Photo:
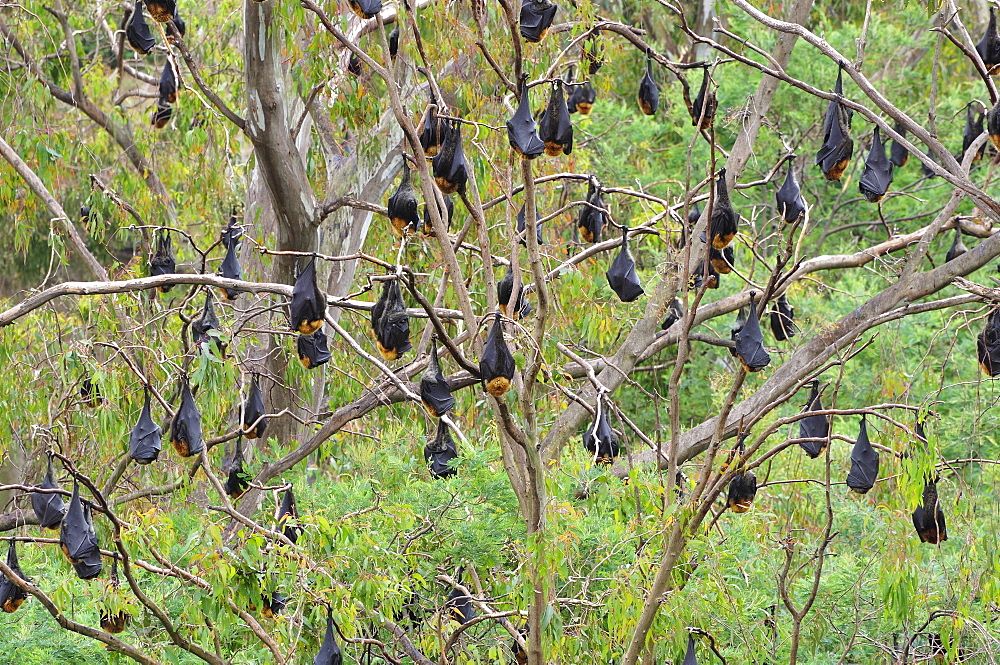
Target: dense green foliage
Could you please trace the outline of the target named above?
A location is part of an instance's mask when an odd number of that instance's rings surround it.
[[[310,663],[322,637],[328,603],[345,638],[375,637],[379,617],[399,622],[409,609],[423,620],[412,632],[417,648],[437,659],[450,631],[440,616],[449,590],[436,576],[474,569],[483,595],[497,611],[526,611],[531,601],[528,562],[552,580],[550,613],[543,617],[549,663],[618,663],[662,554],[663,530],[687,507],[665,502],[663,473],[635,467],[624,481],[592,462],[576,436],[548,471],[547,530],[530,536],[504,469],[497,427],[481,389],[458,390],[455,417],[465,436],[456,477],[435,481],[423,461],[423,447],[436,426],[414,403],[385,406],[352,423],[281,479],[294,487],[304,532],[295,551],[242,528],[217,509],[221,500],[202,470],[179,490],[118,505],[126,548],[150,567],[163,568],[165,559],[208,582],[209,590],[139,569],[139,585],[197,640],[235,663],[270,662],[270,654],[226,603],[249,609],[278,587],[291,597],[286,615],[261,621],[293,663]],[[835,416],[829,466],[792,446],[756,470],[761,489],[749,514],[724,513],[694,533],[679,567],[690,577],[668,595],[652,629],[656,662],[680,662],[690,626],[709,632],[729,662],[786,662],[792,626],[775,582],[791,556],[790,594],[798,607],[808,595],[829,497],[834,532],[814,605],[803,624],[800,663],[890,663],[888,651],[918,631],[910,651],[930,657],[929,633],[940,633],[952,661],[965,649],[980,659],[999,644],[994,622],[1000,601],[1000,552],[996,547],[1000,477],[995,465],[961,460],[998,460],[996,388],[976,367],[975,339],[987,309],[975,305],[920,314],[884,324],[821,376],[829,408],[856,409],[882,404],[908,405],[928,416],[929,449],[909,435],[917,412],[893,408],[868,419],[869,434],[882,448],[882,481],[868,496],[851,495],[843,484],[859,417]],[[59,450],[102,487],[123,455],[144,397],[138,369],[172,406],[182,370],[193,376],[207,439],[235,430],[248,372],[259,367],[265,332],[294,356],[294,340],[280,311],[246,323],[241,305],[218,304],[231,359],[190,348],[189,324],[205,298],[191,286],[154,298],[145,293],[56,301],[0,331],[0,448],[27,452],[30,480],[41,478],[45,449]],[[577,147],[571,157],[537,162],[536,175],[571,171],[677,202],[713,171],[740,131],[744,104],[759,83],[759,72],[725,61],[712,70],[719,97],[715,152],[692,131],[678,83],[660,69],[661,111],[652,119],[638,114],[633,94],[645,61],[633,47],[606,35],[606,64],[594,78],[599,98],[590,117],[574,117]],[[88,174],[98,173],[153,226],[164,220],[161,205],[107,137],[21,72],[0,72],[2,131],[69,211],[89,203],[88,245],[121,276],[145,275],[145,260],[128,260],[149,245],[122,210],[88,185]],[[872,126],[854,118],[855,158],[842,181],[827,183],[812,165],[825,102],[782,84],[740,182],[762,181],[779,158],[791,150],[811,212],[797,258],[853,252],[926,225],[953,192],[941,178],[925,178],[916,159],[897,172],[892,195],[876,207],[855,191]],[[147,125],[149,98],[115,107],[171,192],[179,222],[204,248],[216,240],[232,205],[245,199],[254,163],[247,142],[188,92],[169,130],[158,132]],[[922,120],[931,112],[938,136],[959,151],[966,104],[983,93],[966,60],[945,40],[938,62],[925,6],[876,4],[869,29],[865,70],[901,109]],[[603,274],[611,258],[605,253],[568,269],[552,284],[555,307],[543,352],[549,381],[574,391],[555,342],[572,341],[592,359],[612,354],[646,305],[614,299]],[[201,662],[171,645],[159,624],[129,593],[102,580],[81,582],[52,545],[22,544],[21,565],[71,619],[96,626],[101,611],[128,611],[134,619],[124,636],[166,663]],[[47,213],[5,164],[0,164],[0,265],[6,291],[73,274]],[[776,368],[802,341],[812,339],[894,279],[902,254],[885,256],[859,269],[815,273],[788,289],[800,333],[788,343],[764,336]],[[59,629],[39,603],[30,599],[20,612],[0,616],[0,653],[19,664],[126,662],[90,640]],[[210,84],[237,110],[242,104],[240,3],[228,2],[184,8],[190,49],[212,67]],[[735,245],[737,272],[759,288],[771,266],[789,238],[773,204],[785,167],[768,182],[733,194],[747,225]],[[722,346],[695,345],[681,384],[681,425],[687,429],[718,413],[738,364]],[[609,195],[614,220],[633,227],[659,214],[655,230],[633,245],[644,284],[655,285],[678,259],[679,221],[648,200]],[[655,355],[613,398],[616,406],[658,445],[669,438],[667,388],[675,349]],[[500,127],[513,108],[490,70],[478,61],[439,80],[463,117]],[[386,111],[383,83],[367,73],[324,100],[344,142],[365,150],[364,133]],[[303,438],[329,413],[357,398],[379,375],[331,334],[333,360],[322,374],[322,401]],[[508,191],[519,175],[503,134],[480,126],[465,137],[485,199]],[[446,60],[477,39],[466,6],[451,4],[426,10],[420,25],[433,61]],[[311,27],[306,35],[288,35],[286,53],[302,97],[337,69],[330,36]],[[919,543],[909,522],[928,474],[941,460],[960,460],[937,470],[950,539],[938,548]],[[90,27],[78,43],[91,96],[106,102],[121,93],[104,30]],[[510,636],[492,620],[468,629],[455,662],[463,664],[510,662]],[[816,10],[810,28],[842,52],[853,54],[862,19],[851,2]],[[115,496],[184,479],[189,469],[166,445],[158,463],[128,468]],[[543,254],[548,271],[578,251],[575,208],[546,223]],[[788,73],[825,91],[836,78],[836,65],[800,43]],[[432,243],[416,238],[403,257],[421,271],[419,286],[431,296],[445,271]],[[568,181],[538,188],[542,215],[585,196],[585,183]],[[385,220],[376,216],[363,251],[392,264],[398,251]],[[521,198],[488,211],[498,253],[509,252],[507,241]],[[727,29],[769,49],[773,35],[737,12],[726,16]],[[254,449],[250,469],[288,454],[302,442],[272,438]],[[527,65],[537,78],[568,41],[526,46]],[[310,404],[315,377],[292,361],[284,378]],[[371,352],[366,314],[343,310],[340,323]],[[538,400],[543,429],[565,406],[566,396],[553,389]],[[94,380],[105,400],[95,409],[85,407],[78,391],[85,376]],[[706,322],[696,332],[728,339],[735,313]],[[798,413],[806,398],[802,390],[755,428]],[[281,2],[278,19],[299,25],[313,16],[294,3]],[[347,662],[382,663],[377,651],[344,644]],[[706,300],[744,291],[748,284],[734,272]],[[993,182],[994,155],[988,153],[971,177],[985,188]],[[254,520],[269,528],[280,497],[271,490]],[[694,490],[703,460],[686,463],[680,492]],[[231,439],[209,451],[216,476],[232,452]],[[306,164],[313,182],[324,182],[328,164],[314,152]],[[48,76],[67,85],[65,56],[46,61]],[[59,30],[55,19],[39,11],[36,42]],[[647,445],[615,417],[628,451]],[[669,21],[650,30],[683,43],[681,31]],[[941,263],[951,234],[936,239],[929,260]],[[768,439],[771,447],[797,435],[790,424]],[[529,336],[521,332],[514,355],[523,368]],[[102,546],[112,549],[109,523],[96,519]],[[470,275],[483,268],[471,251],[460,257]],[[195,264],[196,254],[178,240],[180,262]],[[488,44],[502,54],[505,36],[497,26]],[[359,268],[359,290],[382,268]],[[164,54],[156,53],[143,70],[157,76]],[[250,225],[249,239],[268,247],[265,231]],[[485,286],[469,286],[477,306],[485,307]],[[764,382],[770,371],[748,377],[745,393]],[[380,59],[374,32],[360,46]],[[928,110],[928,91],[936,77],[936,107]],[[20,527],[15,536],[41,536],[37,527]],[[166,426],[165,409],[154,403],[154,419]],[[587,1],[576,10],[584,17],[599,8]],[[408,103],[414,116],[424,109],[422,97]],[[700,663],[716,658],[701,641]],[[645,3],[625,3],[624,20]],[[414,341],[423,332],[423,319],[412,322]],[[935,609],[949,613],[922,629]],[[459,204],[454,232],[468,215]],[[969,277],[986,283],[993,268]],[[957,214],[978,215],[966,201]],[[208,271],[223,257],[216,246]]]

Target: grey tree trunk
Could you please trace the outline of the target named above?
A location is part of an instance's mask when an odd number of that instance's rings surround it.
[[[313,144],[314,132],[320,136],[319,145],[326,147],[339,142],[332,135],[333,128],[317,99],[296,136],[292,136],[304,106],[293,90],[281,61],[280,48],[283,32],[294,27],[277,24],[270,4],[246,0],[244,9],[247,106],[246,131],[253,145],[256,167],[248,192],[246,224],[263,229],[279,251],[316,251],[330,255],[352,254],[362,247],[372,223],[373,212],[344,207],[322,220],[321,206],[317,202],[306,169],[306,157]],[[374,131],[365,133],[345,157],[333,158],[327,149],[328,176],[325,203],[347,195],[366,201],[380,201],[400,168],[399,149],[403,133],[388,110]],[[266,358],[266,379],[262,384],[269,412],[275,413],[287,410],[305,421],[311,418],[323,400],[324,370],[309,374],[314,386],[288,384],[287,367],[295,346],[287,336],[270,336],[258,357]],[[319,283],[334,297],[348,294],[358,266],[356,260],[319,265]],[[269,271],[247,249],[247,272],[277,283],[293,283],[298,259],[293,256],[275,256]],[[301,438],[305,432],[299,421],[289,415],[272,420],[267,433],[283,442]],[[396,68],[406,72],[401,58]],[[406,75],[396,77],[406,85]],[[330,315],[339,316],[339,310],[333,309]]]

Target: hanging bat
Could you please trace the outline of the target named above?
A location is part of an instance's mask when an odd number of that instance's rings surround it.
[[[893,139],[890,151],[890,160],[895,168],[902,168],[907,162],[909,158],[909,152],[902,144]],[[898,123],[896,123],[893,130],[905,139],[906,133],[905,127]],[[996,138],[1000,142],[1000,135]]]
[[[603,402],[599,397],[596,407],[596,416],[590,428],[584,432],[583,439],[584,447],[591,455],[595,464],[612,465],[615,459],[621,452],[619,438],[609,424]]]
[[[531,113],[529,95],[526,83],[528,75],[522,74],[520,100],[516,112],[506,123],[507,132],[509,144],[522,158],[530,160],[535,159],[545,151],[545,145],[539,137],[535,121]]]
[[[684,314],[681,302],[679,298],[675,296],[668,307],[666,316],[661,325],[661,330],[667,330],[683,318]]]
[[[435,182],[443,194],[464,193],[466,183],[468,179],[468,167],[462,144],[461,129],[457,122],[453,122],[443,139],[440,149],[432,161],[433,173]]]
[[[562,79],[557,79],[552,85],[552,89],[549,101],[545,111],[539,120],[538,127],[539,137],[545,145],[545,153],[550,156],[568,155],[572,153],[573,141],[573,128],[570,117]]]
[[[174,0],[146,0],[146,7],[153,19],[158,22],[165,23],[171,20],[176,13],[176,9]]]
[[[659,90],[652,74],[652,61],[649,55],[647,55],[646,62],[646,69],[643,76],[640,80],[637,97],[638,105],[642,113],[648,116],[654,115],[659,105]]]
[[[126,24],[125,31],[125,36],[130,46],[141,56],[147,55],[152,50],[156,43],[153,37],[149,27],[145,20],[142,7],[142,0],[136,0],[133,11]]]
[[[829,418],[825,415],[810,415],[799,420],[799,438],[806,439],[823,439],[823,441],[811,441],[799,443],[809,457],[815,459],[825,451],[830,428]],[[813,380],[810,395],[808,401],[804,408],[804,412],[819,411],[823,410],[818,380]]]
[[[342,654],[336,639],[332,611],[328,613],[325,635],[318,654],[314,660],[312,665],[342,665]]]
[[[600,242],[602,229],[606,222],[606,214],[602,211],[606,210],[601,191],[601,185],[592,177],[588,185],[587,201],[590,205],[584,205],[581,209],[577,225],[581,236],[586,242],[593,243]]]
[[[288,522],[298,520],[298,514],[294,495],[292,487],[285,491],[278,511],[276,516],[277,528],[281,529],[284,536],[293,543],[296,543],[302,528]]]
[[[204,449],[202,434],[201,416],[194,399],[188,380],[184,376],[181,386],[181,402],[171,421],[170,432],[171,443],[178,454],[182,457],[187,457],[198,455]]]
[[[483,350],[479,365],[481,380],[484,387],[489,394],[495,397],[500,397],[509,391],[516,367],[514,359],[504,338],[502,326],[502,317],[497,313]]]
[[[538,43],[544,38],[552,24],[554,16],[558,7],[548,0],[522,0],[520,12],[520,33],[526,42],[533,43]]]
[[[776,194],[777,209],[787,223],[793,223],[799,220],[806,212],[805,201],[794,173],[794,163],[790,161],[786,177],[782,186]]]
[[[329,361],[331,357],[328,347],[327,338],[321,329],[310,335],[299,335],[296,341],[297,351],[300,362],[306,369],[313,369]]]
[[[22,588],[16,585],[12,579],[4,575],[0,580],[0,609],[7,613],[12,613],[18,610],[28,595]],[[30,581],[20,568],[16,550],[15,540],[12,536],[9,542],[6,564],[19,579]]]
[[[251,475],[245,470],[243,453],[241,440],[238,437],[235,447],[234,457],[230,463],[226,480],[224,484],[224,490],[229,497],[234,501],[239,499],[246,491],[249,487],[251,479]]]
[[[147,387],[144,391],[144,403],[138,421],[131,431],[129,441],[129,447],[130,457],[141,465],[148,465],[157,459],[161,450],[161,428],[152,420],[150,411],[151,403],[150,391]]]
[[[842,70],[839,70],[834,92],[839,97],[829,103],[824,122],[824,137],[823,144],[815,157],[815,163],[819,165],[827,180],[832,181],[839,180],[845,171],[853,153],[853,141],[849,135],[851,120],[853,112],[841,104],[838,98],[842,96]]]
[[[946,254],[946,262],[949,262],[968,252],[968,250],[962,240],[962,233],[960,228],[956,224],[955,231],[955,237],[953,243]]]
[[[168,230],[162,229],[157,232],[156,250],[150,262],[150,276],[153,277],[166,274],[174,274],[176,271],[176,262],[173,251],[172,239]],[[157,287],[158,291],[162,293],[166,293],[174,286],[169,284]]]
[[[454,203],[451,195],[444,195],[445,208],[445,214],[444,221],[446,230],[450,229],[451,224],[454,211]],[[433,203],[426,203],[424,211],[424,233],[429,236],[434,236],[433,228],[429,213],[429,206]]]
[[[315,253],[308,261],[297,277],[293,289],[290,307],[291,329],[305,335],[312,334],[321,328],[326,315],[327,303],[326,294],[317,287],[315,262],[316,258]]]
[[[412,348],[409,338],[409,319],[403,302],[398,280],[388,280],[383,283],[382,293],[372,310],[371,322],[380,354],[388,361],[394,361]]]
[[[449,412],[455,404],[455,399],[451,392],[450,386],[442,374],[439,362],[436,343],[432,341],[428,365],[420,380],[420,394],[422,402],[425,408],[432,417],[439,417]]]
[[[996,74],[1000,68],[996,67],[1000,64],[1000,33],[998,33],[996,17],[995,11],[995,7],[990,6],[990,15],[988,25],[984,34],[980,41],[976,45],[976,50],[979,54],[988,72],[991,76]]]
[[[622,302],[632,302],[644,293],[637,272],[635,262],[629,250],[628,243],[628,229],[623,227],[623,237],[621,249],[606,273],[606,277],[611,288],[618,296]]]
[[[450,428],[444,421],[440,421],[434,438],[425,445],[424,452],[425,461],[429,466],[430,473],[433,478],[443,479],[456,474],[458,470],[450,463],[459,457],[456,446],[450,432]]]
[[[419,224],[418,204],[417,197],[411,182],[411,171],[404,155],[402,166],[402,179],[394,194],[387,201],[387,214],[390,219],[392,231],[397,237],[401,237],[407,230],[415,230]]]
[[[512,294],[514,277],[509,265],[507,271],[504,277],[498,284],[497,290],[498,296],[498,304],[502,314],[515,320],[529,316],[532,311],[531,307],[524,296],[524,288],[523,284],[520,285],[518,294],[513,309],[510,308],[510,302]]]
[[[523,204],[516,217],[516,232],[519,238],[518,243],[526,247],[526,224],[525,207]],[[540,216],[536,208],[536,244],[543,245],[542,229],[541,224],[537,222]]]
[[[42,528],[53,529],[59,528],[66,511],[65,505],[62,496],[58,494],[42,493],[36,492],[31,494],[31,501],[33,510]],[[46,472],[42,483],[38,486],[43,489],[60,489],[54,478],[51,455],[49,455]]]
[[[755,302],[753,300],[755,293],[751,290],[749,309],[746,322],[735,335],[735,354],[748,373],[760,371],[770,364],[770,357],[763,345],[763,336],[759,324]]]
[[[735,211],[731,203],[726,180],[726,168],[722,168],[717,178],[715,192],[715,199],[709,224],[709,234],[712,246],[717,249],[722,250],[731,243],[737,232],[739,216]]]
[[[771,329],[776,341],[786,341],[794,337],[796,333],[796,329],[794,323],[794,307],[790,305],[785,294],[782,294],[777,300],[770,314],[770,319]]]
[[[352,11],[359,17],[363,19],[371,19],[382,10],[382,0],[348,0],[348,4]]]
[[[879,126],[874,129],[873,143],[865,161],[864,170],[859,181],[859,191],[870,202],[874,203],[880,201],[885,195],[893,179],[893,167],[886,155],[884,145],[881,139]]]
[[[1000,309],[995,309],[988,315],[986,326],[977,338],[977,354],[981,368],[988,376],[993,377],[1000,375]]]
[[[944,514],[941,508],[937,490],[937,485],[935,481],[928,481],[923,491],[922,502],[917,506],[912,515],[913,524],[921,542],[936,545],[948,539]]]
[[[266,412],[262,395],[259,385],[259,377],[255,372],[252,376],[246,400],[243,407],[242,424],[242,435],[249,439],[256,439],[264,436],[268,421],[264,416]]]
[[[866,429],[866,419],[862,414],[859,434],[851,454],[851,465],[847,479],[847,485],[853,491],[860,494],[865,494],[874,487],[878,475],[879,465],[879,454],[872,446],[869,440]]]

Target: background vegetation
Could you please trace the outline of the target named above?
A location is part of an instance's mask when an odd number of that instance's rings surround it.
[[[532,601],[526,561],[552,577],[550,612],[542,617],[547,660],[554,663],[619,663],[662,552],[662,528],[686,505],[666,502],[664,471],[594,466],[577,435],[547,471],[546,531],[530,537],[502,463],[498,430],[481,389],[458,390],[454,417],[469,441],[450,480],[430,478],[422,450],[435,427],[412,402],[385,406],[352,423],[279,479],[294,486],[304,531],[296,557],[259,534],[234,527],[202,471],[175,492],[119,505],[125,544],[152,565],[152,550],[210,582],[210,591],[142,570],[140,583],[191,636],[234,663],[271,662],[269,652],[225,606],[226,597],[247,608],[276,586],[291,596],[286,614],[262,623],[293,662],[313,662],[330,607],[345,638],[383,637],[379,617],[402,623],[408,609],[421,618],[410,627],[413,643],[432,659],[460,664],[509,662],[511,638],[494,620],[468,628],[447,661],[440,651],[454,625],[440,619],[450,588],[437,578],[465,565],[467,581],[499,611],[526,611]],[[902,403],[927,414],[928,448],[887,420],[868,418],[869,435],[884,448],[879,485],[864,497],[844,487],[858,416],[836,416],[831,456],[833,531],[814,604],[802,624],[801,663],[894,663],[907,640],[911,659],[929,660],[938,634],[949,661],[995,662],[1000,585],[997,387],[977,368],[975,341],[989,307],[980,303],[901,318],[866,335],[856,356],[821,375],[831,409]],[[178,371],[190,361],[207,438],[233,430],[247,372],[258,367],[263,351],[241,305],[219,304],[232,358],[223,362],[183,341],[203,299],[193,286],[157,298],[147,292],[54,301],[0,331],[0,448],[30,482],[41,480],[46,449],[56,448],[102,486],[124,454],[142,402],[142,382],[124,357],[140,358],[141,370],[171,403]],[[775,583],[794,552],[788,588],[797,605],[809,595],[816,547],[824,539],[827,465],[792,446],[756,470],[761,488],[749,514],[722,513],[693,533],[680,565],[687,579],[667,596],[653,626],[650,662],[680,662],[691,627],[707,632],[728,662],[787,662],[792,624]],[[104,25],[87,22],[85,5],[64,2],[75,17],[88,94],[115,109],[170,190],[178,225],[207,247],[251,190],[255,162],[250,144],[191,89],[185,90],[168,130],[149,127],[151,85],[117,74],[109,34],[117,26],[118,4],[98,3]],[[96,173],[151,224],[166,223],[164,208],[112,141],[82,114],[54,100],[8,47],[0,77],[0,125],[4,139],[27,160],[68,212],[89,204],[86,244],[117,279],[146,275],[143,233],[88,178]],[[740,182],[762,181],[790,150],[811,211],[800,245],[803,257],[850,253],[927,225],[952,194],[952,185],[924,174],[916,158],[896,172],[892,196],[875,206],[856,193],[873,126],[854,118],[855,157],[842,181],[826,182],[812,163],[827,102],[781,84]],[[590,117],[574,116],[576,148],[570,157],[538,161],[535,174],[590,173],[612,187],[628,187],[676,203],[712,171],[710,145],[693,134],[679,85],[664,69],[657,70],[663,100],[655,117],[640,116],[633,97],[645,60],[632,44],[602,36],[607,61],[593,79],[599,97]],[[988,99],[969,61],[935,31],[924,3],[875,3],[871,10],[864,72],[903,109],[959,153],[967,103]],[[295,2],[277,2],[278,20],[305,28],[288,34],[283,53],[302,99],[320,82],[330,85],[319,97],[345,152],[366,150],[367,132],[387,108],[384,83],[366,69],[358,79],[343,75],[331,37]],[[571,340],[592,359],[613,354],[646,302],[620,303],[606,284],[607,253],[572,266],[553,286],[554,308],[543,354],[550,381],[564,384],[556,342]],[[0,279],[11,306],[36,287],[84,275],[66,253],[48,212],[4,162],[0,165]],[[164,663],[202,662],[170,644],[156,620],[125,591],[100,580],[81,582],[52,545],[20,545],[21,568],[75,621],[95,626],[102,610],[123,608],[134,617],[125,635]],[[800,333],[790,343],[764,339],[777,367],[804,340],[812,339],[896,279],[904,255],[882,256],[862,268],[814,273],[788,288]],[[182,3],[188,47],[202,63],[212,88],[237,110],[245,106],[239,2]],[[30,600],[18,613],[0,616],[0,652],[11,663],[111,663],[125,659],[57,626],[39,602]],[[665,9],[637,0],[575,3],[556,20],[580,22],[526,49],[526,68],[536,77],[593,15],[647,26],[651,42],[678,62],[689,56],[688,38]],[[759,285],[768,275],[754,255],[773,260],[786,240],[773,200],[783,168],[768,183],[733,194],[744,224],[735,246],[737,271]],[[738,366],[725,347],[694,344],[680,388],[680,419],[685,430],[719,413]],[[669,441],[668,388],[674,346],[647,361],[613,397],[616,406],[657,445]],[[292,362],[281,380],[321,397],[316,422],[373,385],[379,374],[331,334],[334,360],[317,378]],[[460,116],[499,127],[514,109],[510,97],[481,62],[439,78]],[[732,148],[760,73],[713,53],[719,108],[714,133],[721,154]],[[476,35],[467,3],[435,3],[421,13],[419,25],[431,62],[459,60]],[[484,200],[508,191],[518,174],[503,133],[482,128],[465,134]],[[807,27],[843,53],[853,53],[865,18],[862,4],[817,2]],[[644,284],[656,283],[677,257],[678,220],[665,215],[633,245]],[[937,467],[949,539],[938,548],[919,543],[909,520],[931,468]],[[40,54],[62,41],[59,24],[36,3],[0,9],[1,20],[23,29]],[[115,496],[181,479],[189,467],[166,448],[157,464],[127,469]],[[548,270],[579,251],[573,209],[545,224],[542,253]],[[798,43],[786,71],[824,91],[832,88],[838,66]],[[416,238],[404,252],[431,296],[445,268],[432,243]],[[775,35],[731,6],[718,7],[727,29],[769,50]],[[585,196],[585,183],[565,179],[537,189],[541,215]],[[648,200],[608,196],[615,220],[634,228],[663,210]],[[245,266],[260,279],[271,265],[252,248],[273,244],[264,226],[246,219]],[[394,264],[398,246],[378,215],[362,249]],[[252,468],[293,451],[301,440],[273,437],[253,450]],[[504,239],[522,198],[488,210],[491,234]],[[367,313],[342,309],[339,322],[371,352]],[[996,154],[990,149],[970,177],[982,190],[994,191]],[[60,48],[43,65],[52,81],[69,86],[66,52]],[[728,340],[735,312],[698,325],[694,331]],[[564,408],[565,396],[552,391],[539,404],[542,429]],[[343,643],[347,663],[388,663],[359,643]],[[83,377],[93,378],[105,399],[97,409],[86,408],[78,393]],[[295,343],[277,315],[260,326],[291,353]],[[313,183],[324,183],[332,163],[313,150],[306,167]],[[798,413],[806,399],[802,391],[755,427]],[[748,284],[734,273],[705,302],[743,292]],[[953,238],[950,231],[936,238],[925,263],[939,266]],[[679,493],[693,491],[703,458],[685,463]],[[267,526],[279,498],[269,491],[254,519]],[[646,446],[621,420],[612,420],[631,452]],[[165,55],[156,52],[134,65],[157,78]],[[209,453],[216,475],[233,451],[229,440]],[[353,283],[362,291],[382,269],[362,263]],[[976,38],[986,23],[981,7],[962,14]],[[377,31],[360,39],[361,49],[381,59]],[[989,285],[997,268],[990,264],[968,278]],[[477,303],[485,303],[485,283],[475,278],[468,287]],[[502,27],[493,13],[490,45],[501,50]],[[895,409],[890,417],[911,428],[917,413]],[[177,240],[179,263],[196,264],[191,248]],[[417,116],[426,104],[423,93],[403,102]],[[791,424],[772,436],[773,445],[797,435]],[[38,526],[21,526],[5,535],[40,536]],[[112,539],[107,520],[96,520],[102,544]],[[325,10],[346,22],[347,9],[332,2]],[[745,392],[765,382],[769,371],[747,379]],[[956,215],[981,219],[969,200]],[[699,661],[716,659],[701,636]],[[781,16],[781,3],[760,3],[763,10]],[[223,253],[215,248],[207,272],[216,270]],[[423,333],[423,319],[412,321],[414,342]],[[461,257],[475,276],[477,258]],[[18,497],[5,510],[30,507]]]

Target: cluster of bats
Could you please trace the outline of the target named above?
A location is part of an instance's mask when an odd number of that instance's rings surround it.
[[[510,147],[524,159],[571,154],[573,147],[572,113],[589,114],[597,96],[588,79],[568,86],[561,78],[552,81],[548,103],[537,119],[532,115],[526,74],[520,83],[519,106],[506,125]],[[76,478],[68,507],[59,492],[32,492],[31,503],[42,527],[60,530],[60,547],[82,580],[99,576],[103,565],[89,501],[82,500]],[[461,122],[438,116],[434,96],[423,120],[420,142],[444,201],[443,218],[449,227],[454,209],[452,194],[464,193],[470,167],[462,147]],[[323,327],[327,305],[326,294],[317,286],[315,254],[298,270],[289,307],[291,329],[297,333],[297,355],[308,370],[319,366],[331,358]],[[521,288],[512,305],[513,276],[510,267],[498,286],[499,313],[495,313],[479,362],[481,384],[490,395],[501,398],[510,388],[516,364],[504,336],[503,318],[518,319],[532,312]],[[723,168],[718,174],[704,241],[710,243],[708,259],[691,284],[718,288],[720,276],[733,270],[732,242],[737,233],[739,216],[732,206]],[[384,278],[381,294],[371,311],[371,323],[378,351],[389,362],[411,349],[408,318],[397,275]],[[853,111],[843,104],[842,72],[838,72],[834,99],[829,103],[823,123],[823,143],[814,160],[828,180],[839,180],[850,163],[854,145],[849,133]],[[878,202],[887,194],[895,167],[902,167],[909,157],[904,147],[894,143],[888,157],[877,126],[858,188],[868,201]],[[769,365],[753,291],[747,309],[741,309],[731,333],[734,346],[730,351],[748,372],[757,372]],[[170,423],[170,442],[181,457],[197,456],[204,448],[200,416],[189,381],[181,378],[180,403]],[[422,219],[405,154],[402,180],[386,206],[392,229],[398,236],[418,229],[433,235],[427,208]],[[456,402],[441,368],[435,339],[420,384],[421,402],[431,417],[440,418],[450,412]],[[865,494],[876,484],[880,456],[871,444],[862,415],[846,483],[852,491]],[[150,464],[160,456],[162,431],[151,417],[151,391],[147,385],[139,418],[130,435],[129,454],[138,464]],[[582,443],[597,463],[611,464],[621,451],[619,436],[607,421],[608,405],[599,397],[592,425],[585,431]],[[945,521],[938,499],[936,480],[928,480],[912,521],[921,541],[936,544],[947,540]],[[623,302],[633,301],[644,293],[628,246],[628,228],[618,225],[623,234],[621,248],[606,274],[610,287]],[[599,243],[604,228],[610,224],[600,182],[592,176],[576,228],[587,243]],[[433,477],[453,476],[457,450],[446,421],[439,420],[437,433],[423,451]],[[522,0],[519,31],[527,42],[539,42],[551,26],[557,7],[547,0]],[[201,316],[191,322],[192,342],[225,357],[211,291],[207,290]],[[257,374],[253,374],[242,410],[241,437],[263,437],[268,421]],[[1000,376],[1000,310],[993,311],[977,341],[978,356],[984,372]],[[813,459],[824,453],[830,434],[829,416],[816,413],[799,420],[800,447]],[[124,37],[138,54],[147,55],[156,44],[143,13],[143,0],[138,0],[123,21]],[[791,162],[776,197],[778,210],[787,223],[797,222],[807,211]],[[753,472],[742,468],[729,484],[727,504],[737,514],[748,511],[758,488]],[[169,58],[162,73],[153,124],[159,128],[168,124],[177,95],[176,77]],[[699,95],[687,104],[694,125],[703,130],[711,126],[717,107],[706,66]],[[227,251],[219,274],[236,280],[241,277],[238,253],[242,233],[233,214],[219,241]],[[968,109],[964,149],[986,128],[993,143],[1000,149],[1000,103],[985,116]],[[173,0],[145,0],[151,18],[165,25],[168,39],[186,32]],[[246,471],[240,437],[230,464],[224,490],[235,500],[249,488],[251,475]],[[169,231],[160,230],[149,266],[151,275],[173,274],[177,268]],[[993,7],[987,32],[976,48],[991,74],[1000,68],[1000,36]],[[794,309],[781,294],[770,314],[771,329],[777,341],[795,336]],[[654,78],[650,54],[636,99],[642,113],[653,116],[659,107],[659,89]],[[331,613],[315,665],[338,665],[343,661]],[[298,518],[292,489],[286,490],[276,518],[285,536],[295,543],[301,529],[288,523]],[[7,577],[0,580],[0,610],[16,612],[28,594]],[[374,17],[382,8],[381,0],[349,0],[350,9],[363,18]],[[448,598],[457,619],[465,623],[476,616],[467,596]],[[288,599],[277,592],[262,599],[265,616],[282,612]],[[101,616],[101,625],[111,632],[123,631],[129,615]],[[819,383],[813,382],[805,413],[823,411]],[[683,317],[681,302],[675,298],[661,327],[666,330]],[[584,59],[593,75],[603,63],[595,48],[584,46]],[[88,378],[80,388],[90,405],[100,402],[99,389]],[[40,490],[58,490],[50,456]],[[24,580],[14,542],[11,538],[6,562]],[[956,228],[956,238],[946,257],[950,261],[967,251]],[[690,637],[684,665],[695,665],[693,641]],[[523,206],[517,220],[519,237],[527,231]],[[702,215],[696,204],[689,213],[689,227]],[[226,300],[239,298],[239,290],[222,289]],[[746,434],[742,434],[734,453],[742,457]],[[917,423],[917,435],[926,442],[921,422]]]
[[[30,494],[32,507],[42,529],[58,529],[60,548],[80,579],[89,580],[98,577],[103,570],[102,557],[98,538],[94,528],[92,503],[81,498],[78,479],[74,476],[73,490],[68,506],[64,501],[53,471],[52,458],[50,453],[43,481],[38,486],[39,490]],[[297,525],[298,515],[293,491],[290,487],[284,493],[276,515],[277,528],[294,544],[303,530]],[[0,609],[10,614],[20,608],[28,593],[4,575],[0,580]],[[261,613],[271,619],[285,609],[288,599],[276,590],[271,594],[262,595]],[[131,615],[124,611],[113,614],[100,614],[100,625],[109,633],[121,633],[130,621]],[[17,555],[15,539],[10,538],[6,563],[19,578],[31,582],[20,566]],[[145,404],[132,438],[140,427],[147,430],[149,423],[149,396],[147,391]],[[113,558],[110,581],[113,586],[118,586],[117,558]],[[157,426],[155,448],[159,447]],[[250,611],[257,611],[255,604]]]

